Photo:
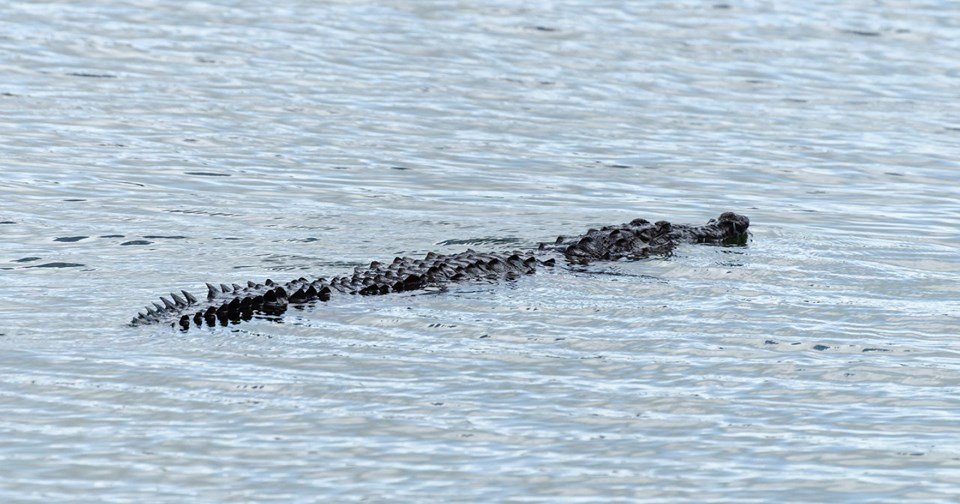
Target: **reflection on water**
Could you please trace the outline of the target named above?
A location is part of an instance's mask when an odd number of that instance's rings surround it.
[[[0,20],[0,326],[1,500],[310,500],[321,494],[341,499],[594,500],[598,497],[707,500],[950,500],[959,489],[957,330],[960,326],[960,191],[955,183],[960,139],[956,62],[960,56],[956,6],[941,1],[866,7],[855,2],[721,3],[416,3],[156,4],[133,0],[98,6],[32,2],[9,6]],[[267,320],[189,332],[125,326],[138,309],[161,293],[224,282],[332,275],[398,255],[534,247],[538,242],[640,217],[698,224],[728,209],[749,215],[753,234],[747,248],[681,247],[668,259],[547,272],[506,284],[458,286],[445,291],[370,298],[343,297]]]

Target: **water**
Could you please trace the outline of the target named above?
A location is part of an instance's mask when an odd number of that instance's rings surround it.
[[[374,500],[479,501],[525,500],[953,501],[960,496],[960,231],[960,105],[960,12],[952,2],[484,2],[220,2],[161,3],[138,0],[108,3],[32,2],[4,6],[0,30],[0,500],[121,502]],[[639,217],[699,223],[730,209],[752,218],[752,238],[747,248],[683,247],[670,259],[599,265],[586,272],[550,271],[511,284],[456,287],[445,293],[345,299],[286,314],[280,324],[264,321],[183,334],[166,328],[129,328],[125,324],[146,302],[177,288],[198,291],[204,281],[227,282],[341,273],[372,259],[467,248],[513,248]]]

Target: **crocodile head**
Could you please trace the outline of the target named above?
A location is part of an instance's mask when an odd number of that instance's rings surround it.
[[[741,245],[746,244],[748,237],[748,230],[750,222],[748,217],[732,212],[725,212],[716,219],[716,223],[724,232],[724,237],[720,242],[725,245]]]

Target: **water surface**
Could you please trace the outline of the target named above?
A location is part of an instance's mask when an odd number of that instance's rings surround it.
[[[950,2],[582,2],[280,2],[161,3],[135,0],[88,5],[36,1],[7,6],[0,20],[0,434],[0,500],[12,501],[128,501],[521,500],[954,501],[960,494],[960,344],[960,191],[956,182],[960,147],[960,12]],[[443,293],[341,299],[265,321],[187,333],[124,325],[145,303],[178,288],[202,292],[202,284],[338,274],[374,259],[465,249],[511,249],[639,217],[698,223],[728,209],[750,216],[753,236],[746,248],[681,247],[672,258],[542,273],[510,284],[460,286]]]

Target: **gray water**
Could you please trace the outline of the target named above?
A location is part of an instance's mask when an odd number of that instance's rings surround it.
[[[0,9],[0,502],[369,501],[956,501],[960,487],[960,9],[949,1],[629,2],[160,2],[132,0],[94,3],[19,2]],[[169,328],[125,325],[143,305],[176,288],[204,293],[203,284],[338,274],[375,259],[466,249],[511,249],[640,217],[698,224],[729,209],[750,216],[753,236],[745,248],[682,246],[672,258],[548,271],[504,285],[460,285],[442,293],[335,299],[267,321],[181,333]]]

